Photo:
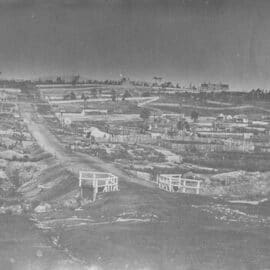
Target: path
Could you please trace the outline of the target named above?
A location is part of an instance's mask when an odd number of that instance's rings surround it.
[[[50,130],[46,127],[45,123],[40,121],[37,123],[35,119],[31,116],[36,113],[33,107],[21,106],[21,113],[28,128],[30,132],[42,148],[53,155],[62,162],[63,165],[69,170],[73,172],[78,175],[79,171],[83,169],[93,170],[97,170],[112,173],[119,177],[119,180],[131,182],[139,184],[148,187],[154,187],[155,185],[149,182],[138,179],[134,177],[131,177],[119,169],[113,164],[102,160],[98,158],[90,156],[86,154],[75,152],[71,152],[64,148],[64,147]]]

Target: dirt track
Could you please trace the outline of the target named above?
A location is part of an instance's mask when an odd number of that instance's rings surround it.
[[[137,184],[129,184],[129,188],[111,196],[99,201],[91,207],[81,212],[82,217],[92,217],[109,214],[113,216],[123,213],[130,209],[134,209],[138,213],[155,213],[161,218],[161,222],[153,222],[133,224],[129,223],[108,223],[94,227],[86,225],[66,228],[59,231],[62,246],[78,258],[90,264],[102,265],[102,269],[155,269],[204,270],[215,269],[229,270],[240,269],[244,270],[257,269],[269,269],[270,263],[268,256],[270,247],[268,237],[269,228],[259,224],[251,225],[234,221],[216,220],[217,216],[209,211],[207,198],[178,194],[176,196],[156,190],[144,187],[152,184],[127,176],[113,165],[83,154],[68,152],[48,129],[46,125],[32,119],[32,114],[36,113],[33,108],[25,107],[22,113],[31,133],[45,150],[55,155],[69,169],[77,173],[82,168],[86,168],[107,171],[111,172],[119,176],[121,181],[133,182]],[[194,208],[193,204],[205,205],[206,212],[198,208]],[[72,215],[80,215],[73,212]]]
[[[120,181],[127,181],[139,184],[145,186],[150,187],[154,187],[154,184],[138,179],[129,176],[114,166],[114,164],[105,162],[97,158],[81,153],[71,152],[65,149],[61,143],[57,139],[50,131],[46,126],[44,122],[43,123],[37,123],[32,117],[33,114],[36,113],[32,107],[21,106],[21,113],[27,125],[29,130],[40,146],[46,151],[50,153],[60,160],[67,169],[73,172],[78,175],[79,171],[83,169],[104,171],[112,173],[119,177]]]

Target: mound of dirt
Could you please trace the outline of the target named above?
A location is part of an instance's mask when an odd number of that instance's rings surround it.
[[[6,173],[4,173],[6,172],[0,169],[0,179],[7,179],[8,178]]]
[[[35,177],[33,177],[24,183],[19,187],[17,191],[28,201],[33,201],[56,202],[60,198],[65,195],[78,188],[78,179],[59,164],[54,165],[39,167],[39,170],[35,172]],[[27,171],[25,174],[27,175]]]
[[[35,208],[34,211],[37,213],[43,213],[51,211],[52,209],[51,205],[47,203],[44,202],[42,203]]]
[[[23,183],[27,183],[33,179],[36,179],[40,172],[46,168],[46,165],[40,162],[18,162],[14,161],[16,162],[9,162],[9,163],[6,169],[7,173],[12,181],[18,186],[25,184]]]
[[[6,197],[8,196],[14,191],[15,187],[8,179],[0,179],[0,194],[2,197]]]
[[[15,151],[11,150],[5,150],[7,151],[2,151],[0,154],[0,158],[6,160],[12,161],[13,160],[24,160],[28,157],[24,155]]]
[[[0,213],[3,214],[11,213],[13,215],[21,215],[23,212],[23,207],[22,209],[21,205],[12,205],[8,206],[2,206],[0,209]]]
[[[16,143],[16,140],[11,139],[7,137],[2,137],[1,140],[1,145],[5,148],[7,149],[15,147]]]
[[[8,161],[3,159],[0,159],[0,168],[6,169],[5,168],[7,167]]]
[[[261,196],[268,196],[270,193],[270,172],[261,173],[259,172],[234,171],[233,172],[218,174],[210,177],[211,184],[208,189],[207,193],[214,195],[221,195],[237,197],[242,198]]]
[[[236,184],[240,182],[247,181],[246,172],[241,170],[239,171],[233,171],[231,172],[218,174],[214,175],[210,178],[211,182],[220,183],[224,185],[235,184]]]

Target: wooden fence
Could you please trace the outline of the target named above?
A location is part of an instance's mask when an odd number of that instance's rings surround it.
[[[79,186],[81,190],[81,197],[83,197],[83,188],[87,187],[91,189],[93,189],[93,201],[97,200],[96,199],[96,196],[98,192],[105,192],[118,191],[118,177],[117,177],[110,173],[99,172],[87,171],[80,171],[79,174]]]
[[[197,194],[201,193],[200,192],[200,186],[202,181],[200,180],[182,178],[180,174],[162,174],[158,176],[157,181],[159,188],[169,192],[174,192],[191,193],[195,192]]]

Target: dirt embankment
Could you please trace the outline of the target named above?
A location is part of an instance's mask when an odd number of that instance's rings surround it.
[[[204,193],[208,195],[216,195],[228,197],[233,197],[245,199],[264,198],[270,198],[270,172],[263,172],[265,173],[257,172],[233,171],[232,172],[217,174],[211,176],[208,180],[208,185],[205,185],[204,189]]]

